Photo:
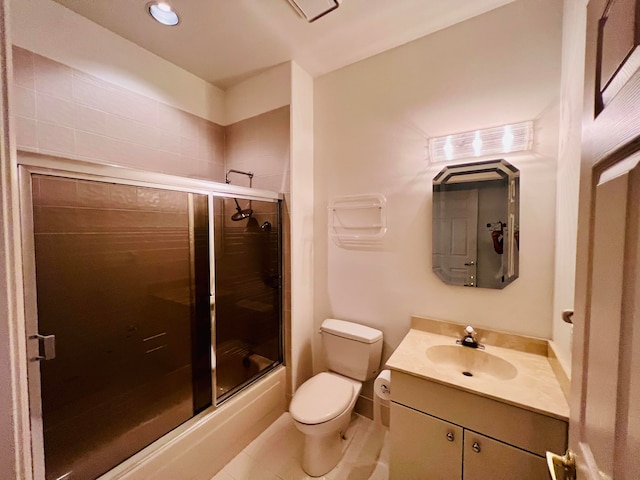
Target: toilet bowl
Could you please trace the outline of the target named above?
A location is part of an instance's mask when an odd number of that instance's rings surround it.
[[[382,346],[382,332],[365,326],[339,320],[329,319],[322,324],[323,346],[330,371],[319,373],[301,385],[292,399],[289,410],[295,425],[305,435],[302,464],[303,469],[309,476],[321,476],[333,469],[343,456],[345,445],[343,435],[350,423],[355,404],[362,388],[362,381],[372,378],[378,371]]]
[[[295,395],[290,406],[290,413],[296,426],[305,436],[303,451],[303,469],[309,476],[320,476],[328,472],[339,462],[343,454],[343,434],[349,425],[354,408],[362,387],[362,383],[331,372],[323,372],[313,377],[302,385]]]

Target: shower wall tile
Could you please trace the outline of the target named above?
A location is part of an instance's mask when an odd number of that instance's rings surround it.
[[[110,184],[110,201],[113,208],[128,208],[132,209],[137,207],[137,192],[128,185]]]
[[[64,65],[21,48],[13,46],[14,81],[12,95],[12,112],[15,121],[17,141],[19,149],[105,163],[112,163],[144,170],[224,182],[224,151],[225,131],[224,127]]]
[[[105,208],[111,206],[110,184],[106,183],[92,182],[76,182],[76,187],[77,203],[83,207],[94,208]]]
[[[109,161],[111,153],[109,139],[103,135],[97,135],[93,133],[76,130],[76,153],[78,156],[92,160],[98,160]]]
[[[174,130],[164,130],[160,129],[157,141],[157,148],[162,150],[176,154],[180,154],[181,150],[181,138],[178,132]]]
[[[178,109],[168,105],[162,104],[158,104],[158,127],[161,129],[170,131],[175,132],[178,136],[180,133],[181,117],[181,113]]]
[[[157,122],[158,110],[157,106],[159,102],[119,87],[115,87],[109,90],[107,96],[109,100],[108,113],[144,123],[153,128],[157,128]]]
[[[75,76],[73,79],[73,99],[77,104],[96,109],[105,112],[109,112],[109,92],[107,88],[92,82],[87,81],[85,77],[81,77]]]
[[[283,180],[288,178],[280,174],[271,174],[267,175],[256,176],[254,179],[254,187],[260,189],[279,192],[283,191],[287,186],[283,184]]]
[[[37,150],[38,146],[37,133],[37,125],[36,120],[24,117],[16,117],[14,123],[18,147],[24,149],[31,151]]]
[[[36,119],[36,99],[35,90],[23,87],[17,84],[16,84],[13,91],[14,94],[12,98],[12,106],[17,116],[33,119]]]
[[[74,129],[102,135],[107,135],[107,114],[99,110],[81,105],[75,102]]]
[[[74,103],[68,100],[37,92],[36,98],[37,120],[71,128],[75,127],[75,112]]]
[[[225,157],[227,169],[232,168],[245,171],[254,172],[253,187],[282,192],[289,192],[289,186],[288,182],[290,142],[290,110],[287,106],[226,126]],[[246,181],[238,176],[237,181],[231,181],[235,184],[248,185]]]
[[[198,138],[189,138],[182,136],[181,139],[181,146],[180,151],[181,155],[192,158],[198,158]]]
[[[14,48],[13,63],[13,80],[15,84],[35,91],[34,54],[26,50],[22,50],[17,56]]]
[[[70,100],[73,100],[73,70],[69,67],[42,56],[34,54],[35,89],[39,92]]]
[[[199,171],[199,176],[206,178],[224,178],[225,172],[224,164],[220,163],[213,163],[205,161],[198,161]]]
[[[62,154],[71,152],[75,152],[75,141],[74,130],[70,128],[46,122],[37,121],[38,148],[44,152],[50,152],[58,154]]]
[[[159,134],[158,130],[149,128],[146,124],[133,120],[115,115],[108,114],[106,118],[107,132],[107,136],[116,139],[148,146],[153,147],[158,145]]]
[[[77,206],[76,181],[63,178],[51,177],[46,181],[42,181],[41,178],[36,178],[34,182],[34,204],[42,206]]]

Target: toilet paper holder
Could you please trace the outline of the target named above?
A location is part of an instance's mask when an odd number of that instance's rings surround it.
[[[374,387],[375,395],[385,400],[389,400],[391,392],[391,376],[389,370],[386,369],[381,371],[377,377],[374,382]]]

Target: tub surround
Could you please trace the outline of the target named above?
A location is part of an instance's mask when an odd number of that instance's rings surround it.
[[[100,477],[99,480],[142,480],[152,478],[158,480],[170,480],[178,478],[187,478],[195,480],[208,480],[218,472],[285,412],[285,396],[286,370],[284,366],[279,366],[260,380],[225,402],[224,406],[215,410],[205,412],[193,418]]]
[[[455,345],[455,341],[461,337],[465,325],[413,316],[410,330],[386,364],[386,368],[438,383],[564,421],[568,421],[569,409],[564,393],[547,356],[549,351],[548,342],[544,340],[489,330],[476,328],[478,341],[486,346],[485,352],[499,357],[515,366],[517,370],[515,377],[508,380],[500,380],[478,376],[466,377],[459,372],[439,367],[429,359],[426,352],[428,348],[440,345]]]

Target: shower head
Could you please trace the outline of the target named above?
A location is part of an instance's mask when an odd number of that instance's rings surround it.
[[[247,209],[242,209],[239,204],[237,200],[238,199],[234,199],[236,206],[236,213],[235,213],[231,216],[232,221],[240,221],[246,219],[246,218],[250,218],[253,213],[253,211],[251,208]]]

